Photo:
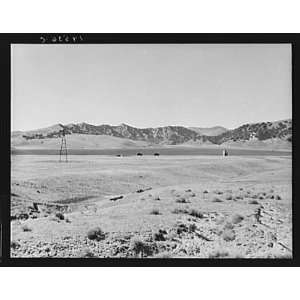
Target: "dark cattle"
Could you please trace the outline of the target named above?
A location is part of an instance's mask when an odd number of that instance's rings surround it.
[[[143,153],[138,152],[136,155],[139,156],[143,156]]]
[[[154,156],[159,156],[161,154],[157,153],[154,153]]]

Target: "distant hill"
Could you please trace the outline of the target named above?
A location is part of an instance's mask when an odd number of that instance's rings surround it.
[[[232,130],[219,126],[208,128],[195,127],[189,128],[181,126],[169,126],[153,128],[138,128],[123,124],[117,126],[105,125],[92,125],[87,123],[69,124],[65,125],[61,124],[57,124],[46,128],[23,132],[22,131],[12,132],[11,137],[11,146],[17,148],[57,148],[59,144],[59,139],[63,132],[67,135],[68,146],[72,148],[89,149],[95,148],[97,149],[141,147],[145,147],[153,145],[184,145],[189,146],[212,145],[222,145],[230,147],[239,147],[248,146],[257,148],[262,147],[274,148],[279,147],[287,148],[291,147],[292,135],[292,123],[291,119],[273,122],[264,122],[252,124],[246,124]]]
[[[221,126],[216,126],[214,127],[209,128],[193,127],[189,127],[189,129],[194,131],[201,135],[212,136],[216,136],[221,134],[229,130]]]
[[[235,129],[227,131],[217,136],[211,137],[211,141],[216,144],[220,144],[232,142],[240,142],[259,141],[263,141],[275,139],[283,141],[292,142],[292,119],[287,119],[289,120],[284,120],[272,122],[263,122],[243,125]]]

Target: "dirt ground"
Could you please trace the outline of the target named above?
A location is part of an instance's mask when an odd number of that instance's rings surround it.
[[[13,155],[11,159],[11,257],[107,257],[212,258],[292,258],[292,163],[291,156],[237,156],[233,157],[201,156],[167,156],[119,157],[88,155],[72,155],[69,163],[59,163],[57,156],[51,155],[47,156]]]

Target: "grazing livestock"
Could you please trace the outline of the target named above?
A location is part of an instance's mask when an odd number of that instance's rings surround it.
[[[139,156],[143,156],[143,153],[139,152],[135,155]]]
[[[154,153],[154,156],[159,156],[161,154],[157,153]]]

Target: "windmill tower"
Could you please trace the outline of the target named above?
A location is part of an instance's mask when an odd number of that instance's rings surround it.
[[[58,161],[62,162],[63,161],[63,157],[65,157],[65,162],[68,162],[67,151],[66,139],[65,134],[65,130],[63,130],[61,136],[61,141],[60,156],[60,160]]]

